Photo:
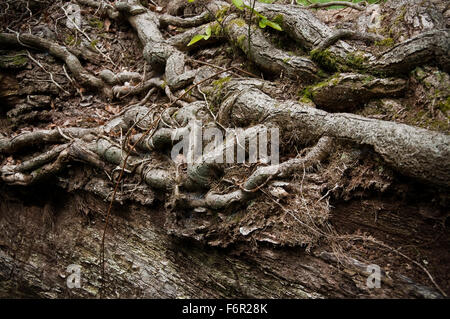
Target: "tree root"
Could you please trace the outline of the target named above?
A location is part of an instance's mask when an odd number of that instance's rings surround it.
[[[162,27],[169,25],[171,25],[184,28],[196,27],[203,24],[207,23],[213,20],[213,18],[209,12],[204,12],[201,14],[193,17],[187,18],[182,18],[173,16],[166,14],[164,14],[159,17],[159,21]]]
[[[239,190],[224,194],[215,194],[210,192],[205,196],[204,200],[197,199],[193,200],[188,197],[177,198],[176,201],[182,201],[182,204],[178,203],[172,205],[175,207],[186,206],[191,208],[202,207],[206,207],[217,210],[225,209],[234,203],[242,203],[254,197],[254,193],[271,180],[275,178],[287,178],[294,172],[300,169],[308,168],[323,161],[332,150],[333,139],[326,137],[322,137],[318,142],[308,153],[304,158],[297,158],[275,165],[260,167],[243,183]]]
[[[359,32],[352,30],[336,30],[334,34],[323,40],[314,50],[324,50],[330,46],[334,44],[339,40],[347,39],[356,40],[372,43],[384,40],[384,37],[376,34]]]
[[[450,164],[450,137],[444,134],[402,124],[366,118],[352,114],[340,113],[332,114],[293,102],[280,102],[273,99],[259,89],[265,84],[258,80],[231,80],[217,93],[220,102],[219,121],[224,126],[230,125],[245,126],[251,123],[270,123],[278,125],[286,134],[290,131],[295,133],[300,140],[307,141],[324,135],[352,141],[358,144],[371,145],[377,153],[381,155],[385,161],[398,171],[406,175],[439,185],[450,186],[449,180]],[[226,99],[222,97],[221,92],[226,92]]]
[[[266,4],[257,2],[255,9],[272,19],[280,20],[281,25],[290,37],[299,42],[305,49],[310,50],[313,60],[323,67],[332,71],[363,70],[370,73],[391,74],[398,72],[408,72],[418,65],[432,61],[436,61],[444,70],[448,69],[450,30],[438,30],[426,32],[401,43],[377,57],[345,42],[340,40],[326,50],[314,50],[315,46],[326,47],[329,42],[334,42],[334,37],[340,36],[340,32],[335,32],[319,20],[309,11],[297,6]],[[348,33],[344,32],[342,34],[351,36],[358,33]]]
[[[89,129],[83,128],[61,128],[63,129],[45,130],[23,133],[12,138],[0,138],[0,153],[14,153],[23,149],[26,148],[38,146],[50,143],[58,143],[75,138],[89,137],[89,135],[94,134],[98,132],[98,128]]]
[[[352,73],[338,73],[328,80],[313,86],[308,87],[305,91],[305,98],[309,98],[319,107],[328,111],[336,112],[349,111],[367,102],[372,99],[387,97],[397,97],[401,96],[406,92],[407,86],[407,81],[399,78],[376,78],[372,76]]]
[[[366,7],[366,2],[362,2],[359,4],[354,3],[345,1],[329,1],[331,2],[323,3],[314,3],[307,6],[308,9],[312,9],[325,8],[332,6],[344,6],[349,7],[353,9],[355,9],[359,11],[364,11]]]
[[[51,54],[65,62],[76,79],[82,84],[94,89],[101,90],[104,86],[103,81],[87,72],[82,66],[77,57],[64,47],[48,40],[29,34],[17,34],[17,35],[5,33],[0,33],[0,45],[10,48],[10,46],[14,46],[31,47],[36,49],[48,51]]]

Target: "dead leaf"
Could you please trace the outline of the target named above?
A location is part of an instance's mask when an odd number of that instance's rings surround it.
[[[111,26],[111,22],[107,17],[104,22],[105,31],[108,32],[109,32],[110,26]]]
[[[105,110],[110,113],[115,115],[119,113],[120,112],[120,108],[119,106],[115,107],[112,106],[108,104],[105,106]]]

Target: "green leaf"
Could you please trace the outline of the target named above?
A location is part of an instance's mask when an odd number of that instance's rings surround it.
[[[267,20],[266,25],[274,29],[279,31],[283,31],[282,27],[277,23],[269,20]]]
[[[204,39],[205,36],[203,35],[195,35],[191,40],[187,46],[189,46],[203,39]]]
[[[209,39],[211,35],[211,31],[212,31],[210,26],[208,25],[205,30],[204,40],[208,40]]]
[[[267,22],[270,22],[266,19],[268,18],[263,18],[259,20],[259,27],[261,28],[265,28],[267,26]]]
[[[195,1],[196,0],[188,0],[189,3],[191,3]]]
[[[258,2],[270,4],[274,2],[274,0],[258,0]]]
[[[243,10],[244,3],[243,0],[232,0],[232,2],[239,10]]]

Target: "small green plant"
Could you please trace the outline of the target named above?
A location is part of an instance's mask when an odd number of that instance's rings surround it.
[[[258,19],[258,23],[259,27],[263,29],[269,27],[279,31],[283,31],[282,27],[278,23],[274,21],[269,20],[266,16],[263,15],[254,8],[256,1],[263,3],[270,4],[274,2],[274,0],[253,0],[252,4],[251,6],[247,5],[241,0],[232,0],[232,4],[239,10],[243,11],[247,9],[251,12],[250,19],[251,20],[254,14]],[[194,36],[191,40],[188,45],[189,46],[201,40],[206,40],[210,38],[211,34],[211,27],[209,26],[205,29],[205,34],[199,34]],[[188,0],[189,4],[196,0]],[[250,31],[250,24],[249,29]],[[250,37],[249,40],[250,43]]]
[[[267,26],[279,31],[283,31],[280,25],[276,22],[270,20],[265,16],[261,14],[261,13],[254,9],[254,4],[256,0],[254,0],[252,6],[247,6],[249,5],[244,4],[243,0],[232,0],[233,5],[237,8],[242,11],[246,9],[247,9],[259,19],[258,24],[260,28],[264,28]],[[270,4],[274,2],[274,0],[257,0],[259,2],[263,3]]]
[[[205,34],[198,34],[194,36],[188,44],[187,46],[189,46],[203,39],[203,40],[207,40],[210,38],[212,29],[211,28],[210,26],[207,26],[205,30]]]

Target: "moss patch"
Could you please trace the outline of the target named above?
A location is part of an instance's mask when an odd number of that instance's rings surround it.
[[[245,42],[246,37],[245,35],[241,35],[237,38],[237,42],[236,40],[238,46],[241,48],[243,48],[244,40]]]
[[[230,7],[228,6],[223,6],[216,12],[215,16],[217,20],[221,22],[227,14],[229,10]]]
[[[227,76],[214,81],[212,83],[215,89],[221,90],[224,85],[228,82],[230,81],[231,77]]]
[[[246,25],[246,21],[245,23],[244,19],[240,18],[238,18],[231,20],[229,23],[229,25],[233,25],[233,24],[238,26],[241,27],[245,27]]]
[[[0,68],[7,69],[17,69],[25,67],[28,61],[28,57],[27,59],[26,54],[24,51],[18,54],[14,55],[7,55],[1,56],[0,54]]]
[[[447,99],[445,101],[438,104],[438,108],[445,114],[450,111],[450,97],[447,97]]]
[[[89,20],[89,25],[92,27],[100,30],[103,29],[104,25],[103,21],[100,20],[96,18],[94,18]]]
[[[329,71],[336,71],[338,68],[336,59],[331,53],[328,49],[324,50],[320,50],[316,49],[311,51],[310,56],[312,60],[316,62],[320,65],[325,69]]]
[[[394,46],[394,42],[393,38],[389,37],[387,38],[386,38],[380,41],[376,41],[375,44],[375,45],[385,47],[390,47]]]
[[[367,58],[360,52],[357,52],[353,53],[349,53],[346,58],[347,65],[351,67],[359,70],[363,70],[365,69],[365,65],[367,61]]]

